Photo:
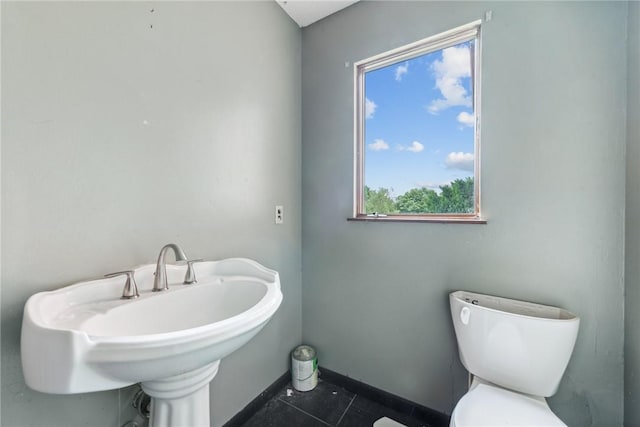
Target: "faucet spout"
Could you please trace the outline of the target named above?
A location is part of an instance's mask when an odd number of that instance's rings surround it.
[[[161,250],[158,258],[155,275],[153,291],[155,292],[167,290],[169,289],[168,284],[166,270],[166,254],[169,249],[172,249],[175,255],[176,261],[186,261],[187,257],[182,249],[177,244],[171,243],[164,246]]]

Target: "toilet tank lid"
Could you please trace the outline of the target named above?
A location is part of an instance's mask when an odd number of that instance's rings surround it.
[[[465,291],[455,291],[450,294],[450,298],[458,300],[463,303],[471,304],[482,309],[505,313],[512,315],[543,319],[569,321],[579,321],[579,317],[567,310],[557,307],[545,305],[519,300],[476,293]]]
[[[543,398],[539,398],[507,390],[494,385],[483,382],[474,387],[457,403],[452,415],[452,425],[456,427],[465,427],[472,426],[476,427],[517,426],[568,427],[550,409]]]

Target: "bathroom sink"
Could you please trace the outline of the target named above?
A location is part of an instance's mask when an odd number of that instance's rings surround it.
[[[119,277],[80,282],[57,290],[35,294],[26,302],[22,330],[22,364],[27,385],[37,391],[59,394],[80,393],[114,389],[140,382],[145,390],[158,388],[158,380],[184,378],[195,375],[207,379],[206,384],[214,377],[220,360],[242,346],[261,330],[277,310],[283,298],[278,273],[248,259],[233,258],[217,261],[207,261],[194,264],[197,283],[188,285],[182,284],[187,266],[166,265],[169,290],[162,292],[152,292],[156,265],[143,265],[133,270],[140,296],[134,299],[120,299],[125,278]],[[206,375],[196,374],[205,369]]]

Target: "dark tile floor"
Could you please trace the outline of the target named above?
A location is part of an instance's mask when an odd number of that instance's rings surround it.
[[[430,425],[408,415],[401,413],[323,380],[319,380],[317,387],[313,391],[301,392],[294,389],[290,383],[285,386],[243,425],[243,427],[324,427],[328,426],[337,427],[370,427],[377,420],[385,416],[410,427],[431,427]]]

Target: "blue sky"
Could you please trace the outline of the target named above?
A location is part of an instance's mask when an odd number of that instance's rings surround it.
[[[384,188],[392,189],[392,196],[399,196],[411,188],[424,187],[435,189],[458,178],[473,177],[474,141],[472,94],[470,70],[472,47],[471,41],[372,71],[365,74],[365,185],[372,189]]]

